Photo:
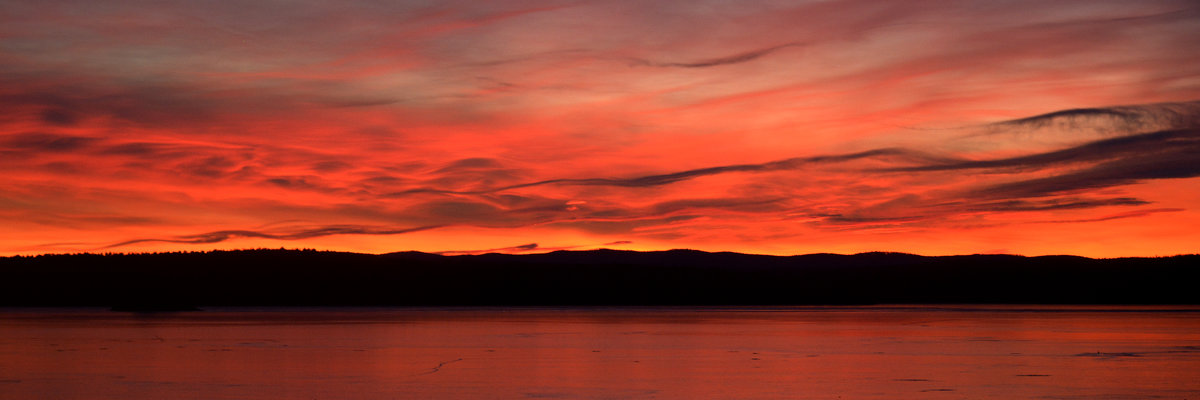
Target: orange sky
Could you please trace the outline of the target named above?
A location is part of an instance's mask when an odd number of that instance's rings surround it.
[[[930,255],[988,253],[1148,256],[1197,252],[1200,234],[1200,9],[1191,1],[833,1],[586,2],[582,1],[444,2],[242,2],[4,1],[0,14],[0,255],[90,251],[164,251],[267,247],[310,248],[367,252],[526,252],[603,247],[640,250],[683,248],[775,254],[898,251]]]

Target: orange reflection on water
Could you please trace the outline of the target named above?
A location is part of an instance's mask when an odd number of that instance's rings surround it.
[[[1076,308],[850,308],[782,309],[538,309],[313,311],[222,311],[147,317],[105,312],[0,313],[0,398],[263,398],[882,398],[1142,398],[1156,396],[1179,398],[1200,394],[1200,311],[1192,309]]]

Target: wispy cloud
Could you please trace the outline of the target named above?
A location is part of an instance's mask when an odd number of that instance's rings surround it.
[[[478,250],[460,250],[435,252],[435,254],[446,255],[471,255],[493,253],[517,253],[533,251],[539,249],[538,244],[534,243],[507,247]]]
[[[418,188],[389,194],[390,198],[421,193],[472,195],[488,194],[509,190],[549,185],[596,186],[632,187],[648,187],[661,186],[706,176],[743,172],[766,172],[798,169],[809,165],[837,163],[870,158],[887,158],[907,160],[950,160],[942,157],[913,150],[894,148],[885,148],[852,153],[791,158],[757,164],[736,164],[694,169],[662,174],[647,175],[628,178],[559,178],[471,191],[458,191],[429,188]]]
[[[1119,219],[1143,217],[1153,214],[1179,212],[1186,211],[1185,209],[1177,208],[1158,208],[1156,209],[1140,210],[1108,215],[1092,218],[1065,220],[1037,221],[1041,223],[1070,224],[1080,223],[1101,222]]]
[[[33,152],[66,152],[84,150],[99,141],[95,138],[62,134],[33,132],[0,136],[0,149]]]
[[[203,244],[218,243],[237,238],[260,238],[282,240],[296,240],[335,235],[396,235],[417,232],[444,227],[442,226],[425,226],[410,228],[400,228],[346,225],[325,226],[300,228],[273,231],[237,230],[228,230],[208,232],[199,234],[178,236],[166,238],[142,238],[123,241],[104,246],[99,249],[108,249],[149,242],[191,244]]]
[[[892,168],[891,171],[936,171],[1007,168],[1028,169],[1039,169],[1073,163],[1092,162],[1142,156],[1152,154],[1167,154],[1179,152],[1188,153],[1195,150],[1200,134],[1200,130],[1173,130],[1136,134],[1110,139],[1100,140],[1064,149],[1048,152],[1007,158],[944,163],[907,167]]]
[[[996,131],[1006,132],[1023,129],[1043,129],[1047,128],[1068,129],[1098,129],[1129,133],[1142,133],[1161,130],[1196,128],[1200,127],[1200,100],[1189,102],[1165,103],[1061,110],[1029,117],[989,124]]]
[[[793,47],[803,47],[803,43],[793,42],[740,53],[728,56],[689,62],[657,62],[640,59],[633,59],[634,65],[640,65],[658,67],[691,68],[703,68],[750,62],[786,48]]]

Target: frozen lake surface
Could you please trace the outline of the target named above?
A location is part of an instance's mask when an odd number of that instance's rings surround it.
[[[1200,399],[1200,307],[924,306],[883,307],[666,308],[288,309],[214,309],[192,313],[136,314],[94,310],[0,310],[0,399],[406,399],[410,398],[691,399]]]

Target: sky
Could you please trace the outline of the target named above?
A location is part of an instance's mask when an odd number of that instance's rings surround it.
[[[412,250],[450,254],[543,252],[564,249],[662,250],[680,248],[782,255],[892,251],[929,255],[999,253],[1032,255],[1155,256],[1200,252],[1200,17],[1194,1],[550,1],[54,1],[5,0],[0,12],[0,255],[82,252],[140,252],[282,247],[377,253]]]

